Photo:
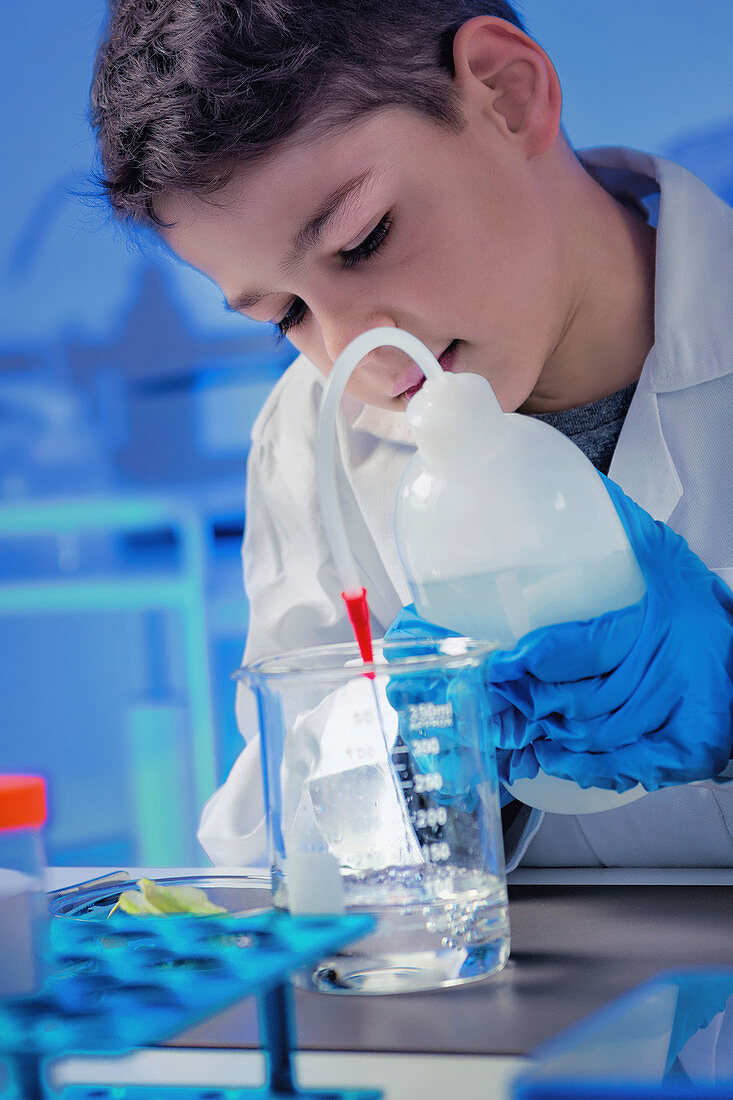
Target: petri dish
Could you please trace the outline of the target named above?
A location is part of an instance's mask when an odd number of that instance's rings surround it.
[[[225,908],[230,914],[240,916],[272,908],[272,899],[269,874],[255,875],[213,875],[204,873],[200,874],[170,877],[147,876],[159,886],[194,886],[205,891],[210,901]],[[121,877],[113,879],[108,876],[102,881],[92,881],[49,893],[48,900],[50,916],[76,920],[105,920],[124,890],[137,890],[137,879]]]

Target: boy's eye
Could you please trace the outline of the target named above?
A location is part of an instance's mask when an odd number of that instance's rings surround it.
[[[296,298],[283,318],[275,324],[275,328],[278,335],[278,340],[284,339],[290,329],[294,328],[302,322],[307,311],[307,307],[301,298]]]
[[[347,251],[343,251],[339,254],[343,268],[347,269],[353,267],[374,255],[384,245],[392,225],[392,217],[388,212],[361,243]]]
[[[392,217],[388,212],[379,222],[363,241],[353,248],[347,251],[343,251],[339,254],[342,266],[346,269],[351,268],[373,256],[384,245],[392,225]],[[302,299],[296,298],[283,318],[274,325],[280,340],[284,339],[290,330],[302,323],[309,308]]]

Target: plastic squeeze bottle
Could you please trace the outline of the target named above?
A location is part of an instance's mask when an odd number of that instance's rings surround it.
[[[630,605],[644,596],[645,582],[619,518],[594,466],[570,440],[547,424],[519,414],[504,413],[489,382],[480,375],[444,373],[427,381],[406,407],[418,450],[404,473],[396,503],[395,526],[398,548],[418,613],[428,621],[473,637],[496,641],[502,649],[512,649],[524,635],[540,627],[589,618]],[[641,786],[623,794],[579,786],[541,773],[535,780],[520,779],[508,789],[523,802],[552,812],[581,813],[613,808],[643,795]]]
[[[396,502],[395,529],[400,554],[419,614],[427,620],[471,636],[497,641],[503,649],[513,648],[522,636],[540,627],[592,617],[636,603],[645,594],[644,580],[617,513],[594,467],[578,448],[556,429],[524,415],[504,413],[488,381],[477,374],[444,374],[437,380],[427,381],[406,407],[418,450],[405,471]]]

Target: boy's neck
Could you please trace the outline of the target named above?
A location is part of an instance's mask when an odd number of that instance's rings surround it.
[[[576,244],[570,265],[576,274],[573,302],[561,338],[532,394],[518,411],[527,413],[548,412],[581,406],[618,391],[638,379],[654,340],[654,297],[656,250],[656,232],[636,213],[631,211],[606,192],[576,161],[580,177],[575,172],[575,203],[570,215],[574,224]]]

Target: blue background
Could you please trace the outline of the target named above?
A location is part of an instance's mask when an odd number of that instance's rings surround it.
[[[248,431],[267,393],[293,355],[287,344],[276,346],[268,329],[223,312],[219,290],[166,255],[153,241],[136,249],[86,197],[94,150],[85,114],[92,59],[104,9],[99,0],[40,1],[6,6],[0,43],[3,172],[0,181],[0,770],[41,770],[49,779],[51,814],[46,837],[51,862],[72,864],[205,864],[193,835],[202,801],[226,774],[241,744],[234,722],[230,671],[240,663],[248,612],[239,568]],[[733,93],[730,76],[733,6],[729,0],[622,0],[529,0],[521,6],[530,30],[554,60],[563,84],[566,128],[575,146],[623,144],[671,156],[693,170],[728,201],[733,200]]]

